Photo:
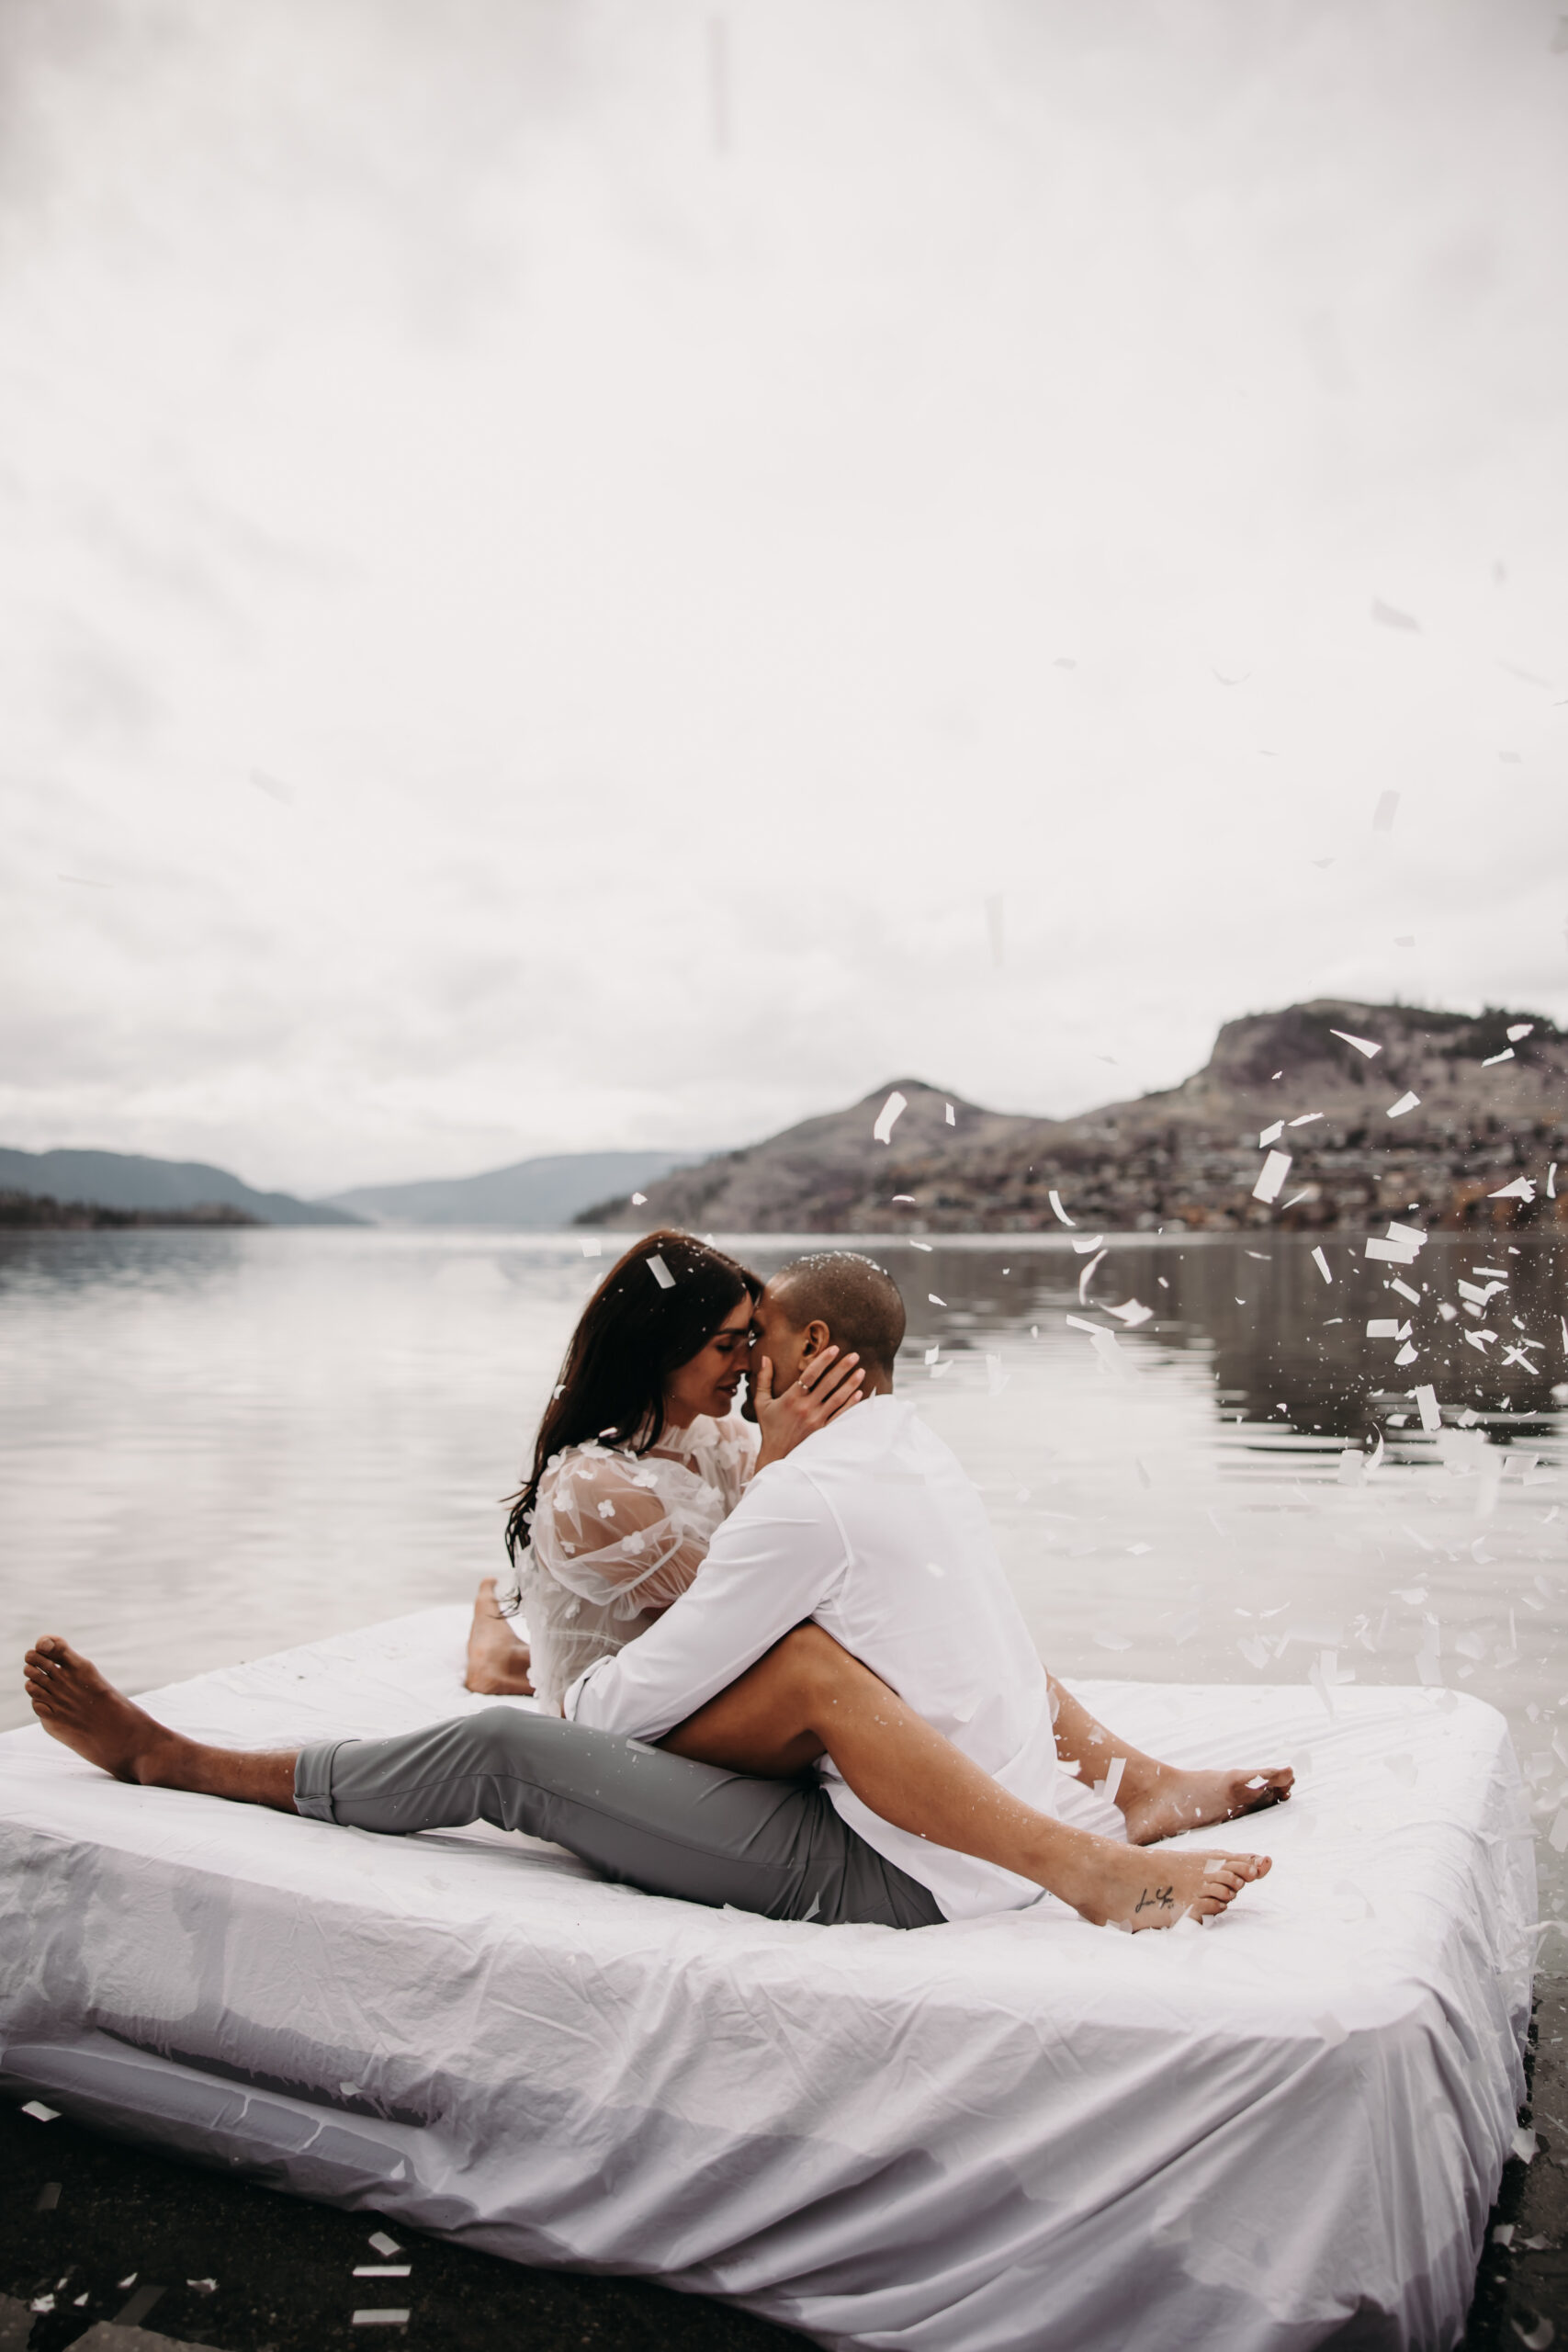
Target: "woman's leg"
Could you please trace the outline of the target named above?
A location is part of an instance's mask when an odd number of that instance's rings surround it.
[[[1288,1767],[1190,1770],[1162,1763],[1110,1734],[1055,1677],[1048,1676],[1057,1750],[1064,1762],[1077,1763],[1086,1785],[1114,1781],[1113,1800],[1125,1815],[1129,1843],[1145,1846],[1183,1831],[1237,1817],[1289,1799],[1293,1786],[1293,1771]]]
[[[816,1783],[753,1777],[668,1755],[659,1748],[527,1711],[498,1707],[391,1738],[324,1742],[297,1752],[257,1755],[209,1747],[174,1734],[118,1692],[65,1643],[51,1638],[28,1654],[27,1684],[42,1727],[100,1768],[129,1782],[197,1792],[396,1836],[484,1820],[567,1847],[609,1878],[659,1894],[781,1917],[915,1928],[937,1924],[942,1916],[928,1891],[871,1849],[840,1816]]]
[[[479,1581],[468,1642],[465,1688],[481,1695],[533,1695],[530,1647],[514,1634],[498,1605],[496,1579],[492,1576]]]
[[[1266,1856],[1192,1852],[1167,1855],[1152,1866],[1142,1851],[1058,1822],[1010,1795],[814,1623],[797,1627],[742,1677],[660,1743],[678,1755],[757,1775],[792,1776],[827,1753],[854,1792],[882,1819],[935,1844],[975,1855],[1039,1883],[1100,1925],[1168,1926],[1185,1912],[1213,1917],[1271,1865]]]

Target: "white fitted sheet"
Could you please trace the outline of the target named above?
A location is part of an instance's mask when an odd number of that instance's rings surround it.
[[[830,2345],[964,2352],[1289,2352],[1316,2345],[1450,2346],[1457,2337],[1515,2121],[1534,1945],[1534,1852],[1505,1721],[1484,1704],[1430,1690],[1338,1689],[1333,1722],[1313,1690],[1095,1684],[1081,1691],[1118,1732],[1185,1763],[1312,1759],[1292,1806],[1201,1840],[1268,1848],[1277,1868],[1215,1928],[1127,1937],[1091,1928],[1057,1905],[919,1931],[760,1921],[606,1886],[560,1850],[483,1827],[397,1839],[107,1781],[32,1728],[0,1736],[0,2081],[94,2122],[254,2172],[300,2194],[378,2210],[526,2263],[643,2274],[735,2301]],[[189,1734],[240,1746],[382,1733],[487,1705],[460,1690],[464,1608],[426,1611],[152,1693],[152,1711]]]

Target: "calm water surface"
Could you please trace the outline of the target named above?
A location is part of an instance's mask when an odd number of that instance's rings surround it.
[[[910,1302],[902,1380],[984,1490],[1009,1571],[1041,1650],[1062,1674],[1316,1683],[1326,1717],[1338,1682],[1444,1682],[1503,1707],[1536,1795],[1546,1902],[1567,1907],[1568,1711],[1564,1484],[1568,1248],[1550,1240],[1436,1237],[1411,1268],[1366,1263],[1349,1240],[1326,1240],[1327,1284],[1303,1238],[1263,1235],[1115,1240],[1077,1297],[1086,1265],[1066,1235],[883,1248]],[[514,1483],[578,1309],[600,1271],[573,1236],[259,1230],[0,1237],[0,1656],[48,1627],[68,1632],[133,1690],[470,1591],[500,1561],[501,1499]],[[1155,1312],[1109,1347],[1068,1325],[1068,1314],[1111,1328],[1105,1306],[1134,1298]],[[1418,1363],[1396,1368],[1397,1340],[1366,1336],[1366,1321],[1395,1313],[1410,1320]],[[1446,1426],[1427,1434],[1405,1385],[1433,1382]],[[802,1246],[773,1237],[740,1248],[764,1273]],[[27,1717],[10,1667],[0,1682],[0,1726]],[[1472,1317],[1458,1283],[1499,1287]]]

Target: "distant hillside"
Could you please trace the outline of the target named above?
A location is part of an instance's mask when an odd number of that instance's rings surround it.
[[[513,1229],[550,1230],[570,1224],[585,1206],[615,1194],[625,1199],[674,1170],[704,1159],[698,1151],[609,1151],[535,1158],[475,1176],[356,1188],[332,1195],[327,1204],[378,1223],[494,1227]]]
[[[59,1201],[51,1196],[0,1190],[0,1228],[10,1230],[115,1230],[146,1227],[254,1227],[259,1221],[229,1204],[209,1204],[188,1209],[127,1210],[78,1201]]]
[[[1552,1160],[1562,1159],[1568,1197],[1568,1039],[1542,1014],[1492,1009],[1478,1016],[1322,1000],[1225,1023],[1206,1066],[1177,1088],[1059,1121],[986,1112],[917,1080],[893,1080],[852,1107],[664,1179],[649,1188],[646,1209],[607,1202],[578,1221],[630,1229],[665,1223],[707,1231],[1024,1231],[1055,1227],[1052,1189],[1080,1225],[1112,1227],[1355,1225],[1415,1207],[1430,1223],[1556,1216],[1558,1204],[1543,1192]],[[1264,1158],[1258,1136],[1276,1120],[1287,1123],[1273,1146],[1292,1162],[1274,1205],[1251,1196]],[[873,1125],[894,1087],[909,1100],[886,1145],[874,1139]],[[1524,1172],[1540,1191],[1534,1201],[1491,1202],[1488,1195]],[[1408,1092],[1418,1105],[1392,1121],[1388,1110]],[[1379,1046],[1368,1057],[1335,1031]]]
[[[287,1193],[259,1192],[226,1170],[202,1163],[187,1163],[90,1149],[59,1149],[38,1153],[0,1147],[0,1189],[126,1211],[188,1210],[220,1205],[239,1210],[257,1223],[283,1226],[354,1225],[360,1219],[326,1204],[308,1203]]]

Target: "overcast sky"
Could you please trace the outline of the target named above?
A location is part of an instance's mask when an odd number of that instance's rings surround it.
[[[0,14],[0,753],[8,852],[0,883],[0,1141],[197,1155],[298,1191],[472,1170],[541,1150],[739,1142],[912,1073],[997,1107],[1060,1114],[1186,1075],[1225,1017],[1321,992],[1568,1012],[1568,42],[1549,0],[5,0]]]

